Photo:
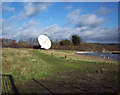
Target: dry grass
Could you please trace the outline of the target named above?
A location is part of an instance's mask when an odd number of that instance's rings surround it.
[[[80,51],[76,51],[64,50],[55,50],[51,49],[49,50],[40,50],[41,52],[53,55],[60,57],[64,57],[66,54],[67,58],[67,59],[71,59],[84,61],[97,62],[101,62],[112,63],[116,63],[117,61],[109,59],[105,59],[100,57],[89,56],[85,55],[79,55],[74,53],[78,52]]]
[[[32,79],[33,78],[37,79],[38,80],[44,84],[49,88],[52,88],[53,90],[66,92],[66,91],[70,92],[74,88],[66,87],[62,87],[64,86],[62,85],[67,86],[64,82],[70,82],[70,84],[74,84],[76,87],[78,84],[80,89],[84,88],[87,92],[88,91],[87,87],[91,88],[94,87],[90,91],[97,88],[100,92],[99,86],[106,88],[110,88],[105,86],[107,85],[113,87],[115,86],[115,89],[113,88],[110,89],[111,90],[115,91],[116,87],[115,82],[117,85],[118,81],[117,75],[118,73],[118,64],[113,64],[118,62],[115,61],[102,59],[102,58],[88,56],[73,54],[77,51],[57,50],[45,50],[25,49],[12,49],[14,48],[9,49],[3,48],[2,51],[2,73],[5,74],[9,74],[13,76],[14,80],[16,86],[20,92],[20,93],[24,93],[28,92],[30,93],[35,92],[40,92],[44,91],[39,85],[34,83]],[[66,55],[68,56],[65,60],[64,56]],[[102,70],[103,74],[98,72]],[[65,89],[67,88],[68,90]]]

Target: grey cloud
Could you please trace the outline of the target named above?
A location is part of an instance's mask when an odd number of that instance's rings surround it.
[[[118,33],[117,28],[102,28],[99,27],[95,28],[90,28],[92,29],[89,28],[87,29],[83,32],[81,34],[85,41],[90,42],[90,41],[93,42],[102,42],[100,43],[105,42],[118,42]]]
[[[69,10],[74,6],[69,5],[69,6],[64,7],[68,10]]]
[[[29,2],[31,3],[28,2],[24,4],[24,10],[21,14],[21,15],[25,14],[25,16],[30,17],[32,17],[38,14],[47,9],[50,4],[48,3],[35,3]]]
[[[2,38],[2,23],[0,23],[0,38]],[[0,17],[0,22],[2,22],[2,19]]]
[[[29,38],[37,38],[39,35],[44,34],[45,34],[50,37],[53,41],[58,40],[67,39],[71,39],[71,35],[76,34],[80,36],[83,40],[83,41],[90,42],[90,41],[94,42],[98,41],[96,42],[117,42],[118,38],[117,40],[118,33],[117,28],[103,28],[99,27],[91,28],[86,26],[78,27],[69,28],[65,27],[62,28],[60,27],[56,24],[51,25],[43,28],[39,29],[40,25],[40,23],[33,20],[30,20],[29,22],[22,25],[23,26],[13,32],[10,32],[9,31],[11,31],[12,27],[12,25],[10,30],[9,29],[7,30],[7,26],[4,30],[8,31],[9,32],[3,35],[5,36],[3,37],[8,37],[6,38],[21,40],[19,39],[27,40]],[[4,26],[3,27],[6,25],[4,24],[3,24]]]
[[[68,23],[69,25],[74,24],[77,22],[78,22],[80,11],[81,13],[81,9],[76,9],[76,10],[67,15],[67,17],[70,21]]]
[[[31,20],[27,23],[24,23],[21,27],[15,30],[15,26],[12,26],[14,25],[10,23],[10,22],[3,19],[2,26],[2,37],[5,38],[14,39],[18,40],[23,39],[24,40],[31,37],[33,38],[38,36],[37,35],[39,34],[38,28],[40,25],[40,23],[33,21],[35,20]],[[10,18],[9,20],[11,21]]]
[[[17,17],[15,16],[11,16],[8,20],[4,19],[1,19],[2,25],[2,37],[5,38],[3,37],[9,38],[12,32],[14,32],[16,25],[18,22],[16,22]]]
[[[9,4],[3,4],[2,6],[2,10],[5,11],[6,11],[10,12],[15,10],[15,8],[14,7],[10,7]]]
[[[86,26],[95,27],[100,25],[103,24],[104,20],[104,18],[100,17],[99,18],[94,14],[85,14],[87,15],[82,15],[80,16],[77,24],[76,25],[77,27]]]
[[[20,39],[26,40],[28,38],[34,38],[38,36],[39,35],[38,26],[40,26],[40,23],[33,21],[35,20],[30,20],[27,24],[23,24],[22,27],[21,27],[14,32],[13,37],[15,39],[21,40]]]
[[[108,14],[113,11],[111,10],[106,7],[99,7],[101,8],[97,10],[96,9],[95,14],[99,15],[103,15]]]
[[[91,41],[96,42],[117,42],[118,38],[118,31],[116,31],[116,28],[102,28],[98,27],[94,28],[84,27],[79,27],[77,28],[75,27],[71,29],[69,28],[61,28],[56,25],[51,25],[53,26],[49,26],[49,30],[45,31],[46,29],[41,30],[46,32],[44,33],[46,34],[53,40],[58,40],[67,39],[71,39],[71,35],[76,34],[80,36],[83,40],[84,41],[91,42],[89,41],[93,42]]]
[[[2,19],[1,23],[2,21],[2,36],[4,37],[8,36],[11,31],[12,33],[12,29],[13,31],[15,27],[14,26],[12,23],[13,22],[9,19],[7,22],[5,19]]]
[[[67,15],[67,17],[69,20],[67,24],[65,25],[75,25],[77,27],[81,27],[85,26],[96,27],[102,24],[104,24],[102,23],[106,20],[104,18],[100,17],[98,17],[98,16],[94,14],[90,14],[80,15],[81,10],[80,9],[76,9],[76,10]]]

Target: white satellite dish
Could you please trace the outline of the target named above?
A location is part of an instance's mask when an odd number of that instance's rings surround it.
[[[38,41],[41,47],[41,48],[48,49],[51,47],[51,42],[49,38],[45,35],[41,35],[38,37]]]

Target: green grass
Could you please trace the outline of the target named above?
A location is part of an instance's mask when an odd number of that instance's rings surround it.
[[[65,50],[54,50],[50,49],[52,50],[42,50],[41,52],[48,54],[54,55],[58,57],[64,57],[66,54],[68,60],[69,59],[78,60],[83,61],[92,62],[96,62],[99,63],[97,62],[102,63],[119,63],[117,61],[109,59],[105,59],[100,57],[89,56],[85,55],[79,55],[74,53],[79,52],[79,51]]]
[[[5,74],[11,74],[13,77],[16,85],[24,83],[28,83],[32,81],[32,78],[34,78],[37,80],[44,79],[48,77],[52,76],[56,74],[60,74],[74,70],[78,70],[80,74],[87,74],[95,73],[97,69],[98,70],[103,70],[108,73],[112,72],[112,76],[108,79],[111,81],[111,80],[115,81],[117,80],[115,76],[118,74],[113,72],[117,72],[117,69],[116,69],[118,66],[117,62],[112,63],[110,62],[97,62],[85,60],[78,60],[70,58],[65,59],[65,58],[61,56],[57,56],[53,54],[49,53],[46,53],[41,50],[27,49],[7,49],[3,48],[2,51],[2,73]],[[111,78],[112,77],[114,78]]]
[[[102,62],[94,62],[82,61],[78,60],[66,59],[63,57],[57,57],[53,55],[49,54],[47,54],[43,53],[39,50],[18,49],[13,49],[7,50],[9,49],[3,49],[3,58],[2,62],[3,70],[2,68],[3,73],[8,74],[12,74],[15,79],[16,82],[30,81],[32,77],[33,78],[38,78],[36,79],[44,78],[48,76],[50,76],[56,73],[62,73],[68,71],[68,70],[77,69],[81,70],[81,72],[87,71],[88,72],[94,71],[98,69],[98,68],[101,69],[105,66],[106,67],[110,66],[110,65],[114,67],[115,64],[106,63]]]

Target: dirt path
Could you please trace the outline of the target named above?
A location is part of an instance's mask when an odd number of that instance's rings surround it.
[[[95,72],[90,74],[82,74],[78,71],[76,70],[72,70],[74,71],[70,71],[62,74],[57,74],[51,77],[46,77],[48,78],[40,80],[36,80],[34,79],[32,83],[22,84],[24,85],[18,87],[26,87],[23,89],[28,89],[24,91],[30,93],[52,93],[50,94],[55,93],[53,94],[60,93],[73,93],[90,94],[88,93],[95,94],[99,94],[99,95],[107,93],[105,94],[115,94],[118,90],[118,86],[117,82],[111,80],[107,80],[112,77],[110,74],[102,72],[102,73]]]

